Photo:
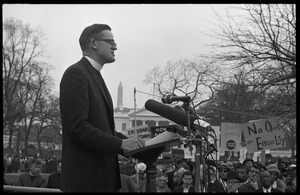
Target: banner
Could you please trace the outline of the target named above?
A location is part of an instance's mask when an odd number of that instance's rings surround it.
[[[221,123],[221,146],[220,151],[240,151],[241,146],[242,147],[241,143],[242,139],[241,140],[242,134],[243,124],[233,123]]]
[[[134,127],[124,130],[125,135],[129,138],[136,136],[136,135],[142,139],[146,141],[150,140],[151,138],[151,132],[150,134],[149,126],[148,125],[144,125],[142,126],[137,126],[136,128]]]
[[[151,137],[152,138],[153,138],[162,133],[166,131],[166,126],[152,126],[154,127],[150,127]]]
[[[254,121],[249,121],[249,123],[245,123],[243,126],[243,133],[245,137],[246,146],[248,152],[255,152],[264,150],[269,149],[274,149],[286,147],[285,136],[283,129],[280,125],[280,118],[276,117],[272,117],[272,118],[256,120]]]

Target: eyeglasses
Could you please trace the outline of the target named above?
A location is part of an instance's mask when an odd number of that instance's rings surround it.
[[[103,41],[110,44],[112,46],[116,46],[117,45],[115,41],[116,40],[110,39],[99,39],[93,38],[97,41]]]

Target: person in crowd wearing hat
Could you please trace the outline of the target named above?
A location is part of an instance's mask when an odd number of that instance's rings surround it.
[[[249,172],[254,163],[253,159],[247,158],[243,161],[243,166],[246,166],[248,168]]]
[[[288,168],[289,165],[288,162],[284,161],[286,160],[279,159],[277,165],[278,169],[282,172],[285,172]]]
[[[237,193],[239,192],[238,189],[241,184],[241,180],[237,172],[235,171],[229,171],[227,175],[226,184],[226,188],[228,193]]]
[[[256,191],[255,189],[255,193],[281,193],[283,192],[279,190],[273,187],[272,188],[271,181],[271,176],[269,172],[267,171],[262,171],[259,175],[259,179],[262,185],[263,186],[259,187]]]
[[[138,163],[135,167],[136,171],[136,174],[132,175],[131,177],[138,186],[139,192],[146,192],[146,182],[147,184],[146,169],[147,168],[146,164],[142,163]]]
[[[285,192],[289,193],[296,192],[296,185],[294,185],[293,181],[296,177],[296,175],[292,169],[288,169],[286,172],[285,180],[286,182],[286,188]]]
[[[279,168],[280,173],[278,177],[279,178],[283,180],[284,181],[285,181],[285,177],[287,169],[288,169],[289,165],[287,161],[282,159],[279,159],[277,164],[278,170]]]
[[[226,191],[226,182],[225,182],[227,178],[227,175],[229,171],[229,167],[225,164],[227,163],[221,163],[221,164],[218,169],[219,175],[219,179],[223,187],[224,188],[220,190],[222,191]]]
[[[224,189],[224,187],[220,181],[220,180],[217,174],[217,170],[216,167],[212,166],[209,167],[209,171],[210,181],[208,183],[207,188],[207,192],[217,193],[222,192],[226,193],[226,189]]]
[[[259,188],[259,175],[261,171],[261,169],[257,164],[253,164],[248,175],[246,182],[242,183],[239,188],[238,191],[241,192],[253,192]]]
[[[276,164],[271,164],[266,167],[268,172],[270,173],[271,181],[271,183],[272,187],[277,189],[283,192],[285,192],[286,186],[285,182],[281,179],[279,178],[280,172]]]

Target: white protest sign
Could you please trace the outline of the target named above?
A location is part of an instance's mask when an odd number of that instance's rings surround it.
[[[240,155],[239,162],[242,163],[243,163],[244,159],[245,160],[247,156],[247,147],[241,147],[240,150]]]
[[[283,128],[280,127],[280,118],[276,117],[271,118],[252,121],[249,122],[244,124],[243,132],[245,137],[246,145],[248,152],[255,152],[264,150],[269,149],[274,149],[281,148],[286,146],[284,133]]]
[[[241,135],[243,127],[243,124],[233,123],[221,123],[221,146],[220,150],[223,151],[240,151],[241,145]]]
[[[151,139],[151,135],[150,130],[148,125],[144,125],[142,126],[138,126],[135,128],[136,127],[130,128],[125,130],[125,135],[129,138],[136,136],[137,136],[142,139],[146,141],[150,140]]]

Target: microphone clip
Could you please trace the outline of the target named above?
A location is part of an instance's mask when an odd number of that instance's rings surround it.
[[[176,133],[182,136],[182,137],[186,137],[187,136],[187,132],[181,129],[180,129],[178,125],[167,125],[166,127],[166,131]]]

